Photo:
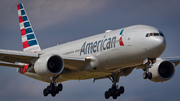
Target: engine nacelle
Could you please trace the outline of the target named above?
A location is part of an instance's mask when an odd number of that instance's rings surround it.
[[[64,67],[64,62],[62,58],[58,55],[54,55],[50,54],[52,55],[48,55],[40,57],[39,59],[35,61],[34,68],[35,72],[39,75],[44,76],[55,76],[59,74],[63,71]]]
[[[149,68],[149,72],[153,73],[152,74],[152,79],[149,80],[156,82],[161,82],[166,81],[170,79],[174,76],[175,72],[175,68],[174,64],[169,61],[160,59],[158,59],[156,63],[155,62],[151,68]]]

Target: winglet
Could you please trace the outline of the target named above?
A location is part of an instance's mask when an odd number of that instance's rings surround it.
[[[23,50],[29,52],[37,52],[41,50],[41,49],[37,40],[34,32],[29,20],[23,5],[22,3],[21,3],[17,5],[18,14],[19,18],[20,29],[21,35],[22,40]]]

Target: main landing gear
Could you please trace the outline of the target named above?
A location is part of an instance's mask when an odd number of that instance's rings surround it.
[[[148,60],[146,64],[146,67],[142,70],[146,71],[143,73],[143,78],[145,79],[149,78],[147,79],[152,79],[152,74],[153,73],[149,72],[149,67],[150,69],[152,65],[156,62],[156,58],[148,58]]]
[[[105,98],[108,99],[110,99],[108,98],[112,96],[113,99],[117,99],[117,97],[124,93],[124,87],[122,86],[120,86],[119,90],[118,87],[116,84],[118,81],[119,83],[119,78],[117,74],[114,75],[110,76],[112,77],[108,77],[113,83],[111,88],[109,88],[109,90],[105,92]]]
[[[57,85],[55,82],[55,78],[53,76],[53,79],[49,86],[46,86],[48,87],[44,89],[43,94],[44,96],[48,96],[48,94],[51,94],[53,98],[54,96],[55,98],[56,94],[58,94],[61,90],[62,92],[63,86],[61,83]]]

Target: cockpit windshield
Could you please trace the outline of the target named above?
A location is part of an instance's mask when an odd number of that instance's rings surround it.
[[[146,37],[155,36],[164,36],[162,32],[158,32],[160,33],[148,33],[147,32]]]

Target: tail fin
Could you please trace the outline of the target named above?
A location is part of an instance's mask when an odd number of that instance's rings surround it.
[[[17,5],[18,14],[19,18],[20,29],[21,35],[22,40],[23,50],[29,52],[37,52],[41,50],[41,49],[37,40],[34,32],[29,20],[23,5],[22,3],[21,3]]]

